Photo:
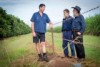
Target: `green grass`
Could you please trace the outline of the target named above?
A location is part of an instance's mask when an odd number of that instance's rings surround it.
[[[8,59],[10,58],[10,61],[16,60],[15,59],[20,57],[26,53],[27,51],[27,46],[31,44],[32,44],[32,37],[30,35],[32,34],[25,34],[27,35],[23,35],[15,37],[8,38],[1,41],[0,42],[0,47],[1,45],[0,50],[0,57],[1,55],[0,59],[3,57],[2,61],[1,59],[0,62],[0,67],[3,66],[1,67],[5,67],[5,63],[6,64],[8,65],[9,63]]]
[[[96,61],[100,63],[100,44],[99,46],[100,42],[100,37],[95,36],[85,35],[84,38],[85,51],[86,51],[87,58],[94,59],[92,60]]]
[[[92,59],[96,61],[99,61],[100,63],[100,36],[84,35],[84,43],[86,55],[86,58],[88,58]],[[61,43],[62,44],[61,34],[60,33],[56,33],[54,34],[55,38],[54,36],[55,44],[55,45],[58,49],[62,50],[61,46],[62,47]],[[49,34],[50,34],[50,33],[49,32]],[[59,37],[61,38],[58,38]]]
[[[27,35],[23,35],[14,37],[7,38],[1,41],[0,42],[0,67],[8,67],[9,63],[9,57],[11,62],[19,58],[21,58],[21,57],[29,52],[32,52],[34,55],[35,51],[33,49],[35,48],[31,47],[32,49],[29,50],[29,46],[33,45],[32,40],[32,34],[25,34]],[[100,63],[100,37],[88,35],[84,35],[84,43],[86,55],[86,59],[88,59],[95,62],[96,64]],[[55,46],[57,49],[56,53],[58,51],[62,52],[62,39],[57,37],[61,37],[61,34],[60,33],[54,33],[55,38],[54,36],[54,42]],[[51,44],[52,44],[51,39],[51,35],[50,37],[51,33],[47,33],[46,36],[46,40]],[[36,65],[37,67],[37,64]]]

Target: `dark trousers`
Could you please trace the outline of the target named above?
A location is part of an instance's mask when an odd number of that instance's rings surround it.
[[[85,53],[84,49],[83,40],[83,36],[81,34],[82,37],[77,39],[79,40],[78,41],[82,43],[78,44],[75,44],[76,53],[78,58],[81,59],[81,58],[85,58]],[[73,31],[73,39],[74,39],[78,36],[79,36],[77,33],[77,31]]]
[[[69,52],[68,51],[68,42],[70,44],[71,54],[71,56],[75,56],[75,54],[74,43],[71,43],[65,40],[63,40],[62,48],[63,46],[65,56],[68,56]],[[63,39],[73,40],[72,39],[72,31],[64,31],[63,34]],[[67,47],[67,48],[66,49],[66,47]]]

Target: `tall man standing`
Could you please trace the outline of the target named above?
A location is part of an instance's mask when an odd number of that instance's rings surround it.
[[[74,39],[79,36],[81,36],[81,38],[77,39],[82,43],[78,44],[75,44],[76,51],[79,62],[80,61],[84,59],[85,59],[85,53],[83,43],[83,36],[82,36],[84,32],[86,26],[84,18],[80,13],[81,9],[79,6],[76,6],[71,8],[75,8],[73,10],[73,12],[75,18],[72,24],[73,33],[73,37]]]
[[[32,31],[33,37],[33,41],[36,45],[36,50],[38,54],[39,58],[38,61],[43,61],[43,60],[48,62],[48,58],[46,52],[45,38],[46,27],[46,23],[49,23],[50,27],[52,27],[52,23],[51,23],[49,18],[47,14],[44,13],[45,9],[45,4],[40,4],[39,7],[39,11],[34,13],[31,19],[32,25]]]

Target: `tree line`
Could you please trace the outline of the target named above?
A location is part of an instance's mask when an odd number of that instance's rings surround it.
[[[8,14],[7,15],[6,10],[4,10],[1,6],[0,9],[0,39],[8,37],[20,35],[30,33],[31,32],[31,28],[26,24],[25,24],[23,20],[21,20],[17,17],[16,17],[13,15]]]
[[[85,20],[86,21],[86,25],[85,34],[96,35],[96,36],[100,36],[100,14],[95,14],[97,15],[87,17]],[[61,28],[63,27],[59,26],[57,27],[56,27],[52,30],[57,33],[61,33]],[[49,32],[51,31],[49,30],[48,30]]]

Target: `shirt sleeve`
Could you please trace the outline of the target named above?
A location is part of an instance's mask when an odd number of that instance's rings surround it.
[[[71,29],[72,31],[72,26],[74,19],[73,17],[71,20]]]
[[[50,21],[50,17],[49,19],[48,15],[46,15],[46,20],[48,24]]]
[[[33,22],[35,22],[35,15],[34,13],[30,21]]]
[[[84,17],[82,15],[81,20],[81,28],[80,32],[83,33],[85,29],[86,26]]]

